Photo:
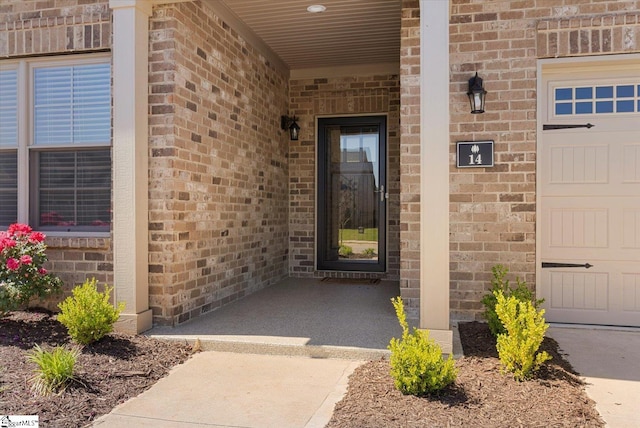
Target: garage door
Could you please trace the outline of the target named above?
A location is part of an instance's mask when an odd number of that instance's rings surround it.
[[[640,326],[640,61],[637,55],[604,61],[562,64],[551,61],[541,65],[541,72],[538,138],[538,240],[537,263],[538,295],[545,299],[546,319],[551,322],[633,326]]]

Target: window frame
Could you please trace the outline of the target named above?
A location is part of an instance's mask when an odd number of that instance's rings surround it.
[[[40,173],[33,169],[35,153],[39,152],[60,150],[75,151],[109,149],[111,154],[111,183],[110,196],[111,210],[113,205],[113,67],[110,53],[83,53],[71,55],[12,59],[0,61],[0,70],[17,68],[17,82],[18,92],[17,103],[18,125],[17,133],[18,183],[17,222],[32,224],[31,220],[37,216],[37,197],[35,193],[38,186],[37,178]],[[109,141],[104,143],[68,144],[36,145],[34,140],[35,136],[35,72],[36,68],[59,67],[70,67],[91,64],[109,64],[110,72],[110,115],[111,129]],[[108,227],[80,226],[65,231],[43,227],[38,230],[46,231],[48,236],[71,237],[109,237],[113,229],[113,217]],[[0,149],[5,151],[17,149],[4,147]]]

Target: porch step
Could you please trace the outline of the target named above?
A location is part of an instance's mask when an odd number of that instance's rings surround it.
[[[179,342],[197,348],[202,351],[212,351],[271,355],[294,356],[303,356],[313,358],[326,358],[356,360],[370,360],[389,359],[390,351],[386,349],[375,349],[343,346],[311,345],[300,342],[296,343],[296,338],[268,337],[230,337],[210,336],[149,334],[149,337]]]

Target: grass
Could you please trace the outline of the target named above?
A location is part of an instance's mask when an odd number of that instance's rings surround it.
[[[378,228],[365,228],[363,233],[359,233],[358,229],[340,229],[340,236],[343,241],[378,241]]]

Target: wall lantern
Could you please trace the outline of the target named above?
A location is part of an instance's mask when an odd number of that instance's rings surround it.
[[[300,126],[296,123],[297,118],[295,116],[291,117],[285,115],[281,117],[281,130],[288,130],[290,135],[290,139],[293,141],[298,141],[299,137]]]
[[[484,113],[485,99],[487,92],[483,86],[483,79],[479,77],[477,71],[475,76],[469,79],[469,89],[467,94],[469,98],[471,109],[471,113],[474,114]]]

